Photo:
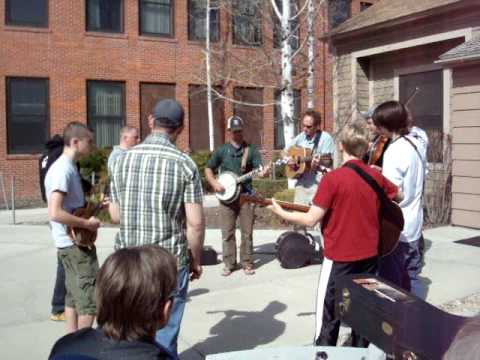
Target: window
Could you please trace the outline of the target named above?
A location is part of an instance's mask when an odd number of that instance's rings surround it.
[[[44,145],[48,138],[49,132],[49,86],[48,79],[30,78],[13,78],[6,78],[7,108],[7,144],[9,154],[22,154],[39,153],[43,151]]]
[[[234,114],[239,116],[244,120],[245,126],[243,131],[245,139],[247,142],[261,146],[263,145],[263,106],[254,106],[236,103],[234,103]],[[263,104],[263,89],[259,88],[235,87],[234,90],[234,99],[240,102],[255,104]]]
[[[194,151],[203,150],[209,150],[209,132],[207,102],[207,90],[206,86],[194,85],[189,85],[189,137],[190,149]],[[214,146],[217,147],[222,144],[224,137],[224,101],[213,94],[212,95],[213,99],[212,104],[213,109],[214,137]],[[218,88],[216,90],[220,92],[222,90]]]
[[[9,25],[27,26],[36,27],[48,27],[48,0],[6,0],[6,24]]]
[[[414,92],[416,87],[420,87],[418,91],[408,104],[408,108],[413,118],[414,124],[426,131],[429,138],[429,144],[427,152],[427,157],[429,162],[442,162],[443,158],[443,77],[442,70],[431,71],[408,74],[399,76],[399,98],[400,102],[405,103]]]
[[[189,40],[206,40],[206,4],[204,0],[189,0],[188,17],[189,15],[188,32],[188,36]],[[210,41],[219,41],[219,27],[220,23],[219,14],[219,9],[210,9]]]
[[[284,149],[285,145],[284,131],[284,127],[281,115],[280,99],[281,93],[279,90],[276,90],[274,94],[276,104],[274,107],[274,149]],[[293,93],[294,97],[294,113],[295,133],[298,133],[299,126],[298,126],[301,114],[301,90],[294,89]]]
[[[273,24],[274,24],[273,37],[273,44],[274,48],[281,48],[282,35],[281,24],[278,16],[274,13],[272,8]],[[289,38],[290,45],[294,50],[298,49],[299,45],[300,27],[299,19],[297,16],[291,23],[291,30],[292,34]],[[298,10],[298,1],[291,1],[291,16],[297,15]],[[282,12],[283,6],[282,0],[275,0],[277,6],[280,12]]]
[[[369,7],[373,5],[372,3],[368,2],[360,2],[360,11],[363,11],[369,8]]]
[[[87,22],[87,31],[95,31],[119,33],[123,32],[123,0],[87,0],[87,12],[86,16]]]
[[[87,99],[88,121],[89,126],[94,130],[96,143],[98,147],[105,147],[119,144],[120,130],[125,125],[125,86],[123,82],[95,81],[87,81]]]
[[[140,108],[141,126],[140,124],[141,138],[143,139],[150,134],[151,131],[148,124],[148,117],[152,112],[155,105],[158,101],[163,99],[170,98],[175,99],[175,84],[149,83],[140,83]]]
[[[261,45],[262,41],[262,22],[260,14],[261,14],[261,0],[233,0],[232,9],[233,15],[233,43],[238,45],[255,46]]]
[[[173,2],[170,0],[140,0],[140,33],[142,34],[160,36],[166,36],[173,37],[174,32],[173,30],[174,8]]]
[[[331,28],[335,28],[350,18],[351,14],[351,0],[329,0],[328,5],[329,21]]]

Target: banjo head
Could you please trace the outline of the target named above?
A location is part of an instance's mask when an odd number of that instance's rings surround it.
[[[221,201],[226,203],[234,201],[238,195],[240,188],[237,183],[237,175],[232,172],[224,172],[219,175],[217,179],[220,183],[225,189],[224,193],[216,193],[216,197]]]

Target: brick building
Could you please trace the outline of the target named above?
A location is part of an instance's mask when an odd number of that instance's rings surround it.
[[[353,119],[358,118],[359,112],[367,110],[369,106],[393,99],[406,102],[417,126],[425,129],[429,137],[428,164],[430,172],[427,178],[425,199],[427,216],[446,221],[450,212],[452,225],[480,228],[480,74],[478,62],[480,43],[480,2],[475,0],[385,0],[370,9],[353,17],[330,33],[336,56],[336,73],[334,77],[334,103],[336,126],[340,127]]]
[[[85,122],[95,129],[97,146],[111,146],[118,142],[119,130],[124,124],[139,127],[144,137],[147,132],[146,117],[156,100],[163,97],[175,97],[186,109],[186,127],[178,142],[180,148],[195,150],[208,148],[206,97],[199,69],[203,68],[204,26],[204,13],[198,0],[87,0],[75,1],[53,0],[0,0],[0,16],[3,20],[0,26],[0,123],[3,129],[0,139],[0,172],[7,184],[15,174],[18,200],[39,198],[38,181],[38,157],[46,140],[55,133],[60,133],[65,125],[72,120]],[[258,18],[246,0],[232,3],[240,8],[238,17],[223,8],[212,13],[212,41],[222,41],[230,45],[232,57],[247,59],[255,48],[263,47],[268,51],[275,51],[273,30],[264,22],[252,23]],[[273,106],[247,107],[224,101],[215,101],[215,141],[217,145],[225,139],[225,119],[234,112],[253,119],[246,137],[249,141],[259,144],[268,158],[274,149],[282,146],[281,129],[275,119],[278,113]],[[327,43],[318,41],[316,66],[316,106],[326,120],[325,128],[331,128],[332,120],[331,79],[331,64]],[[241,100],[273,103],[275,96],[275,86],[253,87],[229,81],[221,88],[226,96]],[[344,18],[367,7],[370,2],[346,1]],[[328,8],[320,10],[316,23],[318,35],[328,30]],[[299,112],[305,101],[304,80],[296,82]],[[300,38],[305,34],[304,25],[300,25]],[[255,43],[245,44],[245,37]]]

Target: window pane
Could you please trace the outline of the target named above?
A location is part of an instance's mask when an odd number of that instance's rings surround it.
[[[38,153],[43,151],[44,145],[47,140],[49,131],[48,112],[48,80],[44,79],[14,78],[7,78],[7,91],[8,95],[7,108],[8,153],[20,154],[31,153]]]
[[[48,27],[48,0],[6,0],[6,22],[10,25],[21,25],[39,27]]]
[[[97,146],[101,147],[117,145],[119,141],[120,130],[125,123],[124,102],[124,83],[112,82],[88,81],[88,94],[87,98],[88,108],[88,122],[95,134],[96,142]]]
[[[351,0],[335,0],[333,1],[329,1],[328,3],[329,21],[331,28],[335,28],[350,18],[351,14]]]
[[[239,116],[244,120],[245,126],[243,132],[247,142],[261,146],[263,145],[263,106],[253,106],[235,103],[234,106],[234,114]],[[250,88],[236,87],[234,90],[234,99],[241,102],[256,104],[260,104],[263,103],[263,89],[259,88]]]
[[[175,84],[146,83],[140,83],[140,98],[141,124],[140,128],[141,132],[141,138],[143,139],[150,134],[151,131],[148,125],[148,115],[151,114],[154,107],[156,103],[160,100],[170,98],[175,100]]]
[[[206,32],[205,25],[206,27],[206,0],[189,0],[189,40],[205,40],[206,36],[205,34]],[[219,9],[210,9],[210,41],[219,41]]]
[[[144,33],[154,34],[173,35],[173,27],[171,22],[172,18],[172,6],[170,1],[166,0],[151,0],[147,1],[141,1],[140,5],[141,7],[141,32]]]
[[[207,102],[207,90],[206,86],[194,85],[189,85],[189,137],[190,149],[194,151],[203,150],[209,150],[209,132]],[[219,146],[223,143],[224,135],[224,101],[212,94],[213,98],[212,108],[213,106],[214,140],[214,144],[215,148]],[[221,88],[216,88],[217,92],[221,92]]]
[[[122,0],[88,0],[87,5],[87,30],[92,31],[119,32],[123,32],[122,19]]]
[[[418,86],[419,90],[407,105],[410,111],[415,125],[425,130],[429,136],[430,144],[428,148],[428,161],[433,162],[441,162],[443,157],[443,142],[441,141],[443,133],[443,78],[441,70],[404,75],[399,77],[399,89],[400,101],[405,103]]]
[[[284,128],[283,121],[281,117],[281,113],[280,98],[281,94],[279,90],[276,90],[274,94],[275,102],[277,103],[274,107],[274,149],[284,149],[285,145]],[[301,91],[294,88],[294,114],[295,134],[297,134],[299,127],[298,125],[300,120],[301,112]]]
[[[251,46],[259,46],[262,41],[262,23],[260,13],[260,9],[261,3],[257,0],[235,0],[233,3],[233,16],[234,34],[233,40],[235,44]]]

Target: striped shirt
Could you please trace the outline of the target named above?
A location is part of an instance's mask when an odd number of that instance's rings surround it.
[[[150,244],[157,244],[165,248],[178,258],[179,267],[188,264],[187,251],[185,203],[203,203],[203,194],[200,175],[197,166],[189,156],[181,152],[169,139],[167,135],[155,133],[147,137],[143,143],[134,147],[116,162],[114,166],[111,187],[111,201],[120,205],[120,231],[116,238],[115,249]]]

